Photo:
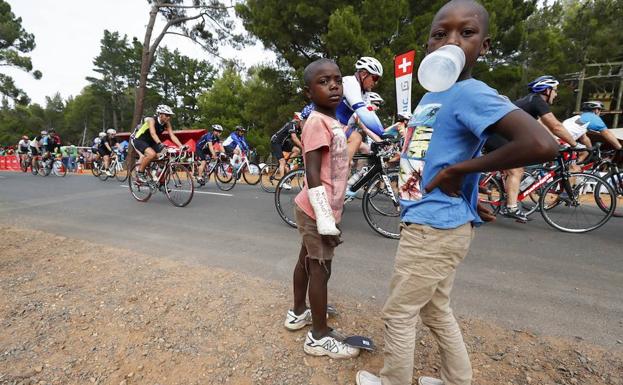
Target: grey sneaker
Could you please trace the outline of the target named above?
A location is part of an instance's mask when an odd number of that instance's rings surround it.
[[[142,183],[148,183],[148,181],[146,173],[144,172],[137,171],[137,173],[136,173],[138,181]]]
[[[359,349],[347,345],[330,335],[325,336],[319,339],[314,338],[311,330],[309,330],[304,343],[304,349],[305,353],[315,356],[328,356],[334,359],[345,359],[357,357],[360,351]]]
[[[359,385],[382,385],[381,380],[380,378],[373,374],[363,370],[361,370],[357,372],[356,377],[356,384]]]
[[[441,380],[436,378],[424,376],[418,378],[418,385],[444,385],[444,382]]]
[[[312,323],[312,318],[311,311],[308,307],[302,314],[296,315],[292,309],[288,310],[284,324],[285,328],[292,331],[299,330]]]
[[[528,218],[527,217],[522,211],[515,207],[516,208],[509,208],[505,206],[503,206],[500,210],[500,214],[505,217],[515,219],[518,221],[523,223],[528,222]]]

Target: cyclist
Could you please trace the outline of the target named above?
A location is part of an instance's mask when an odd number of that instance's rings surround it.
[[[117,143],[116,138],[115,140],[116,130],[111,128],[106,131],[105,136],[101,138],[100,143],[98,147],[98,151],[99,155],[103,158],[103,162],[105,171],[108,176],[113,176],[109,169],[111,156]]]
[[[603,103],[599,101],[587,101],[582,104],[581,108],[582,112],[579,118],[582,123],[587,125],[586,128],[589,131],[597,132],[614,148],[618,150],[622,148],[620,141],[615,137],[613,133],[609,131],[606,125],[600,116],[601,112],[605,109]]]
[[[293,119],[288,122],[272,135],[270,142],[272,155],[279,161],[279,175],[283,177],[286,169],[286,160],[282,152],[289,152],[291,157],[298,156],[301,152],[302,144],[299,138],[301,134],[302,126],[301,127],[302,117],[301,112],[295,112]],[[291,187],[285,182],[283,188],[289,189]]]
[[[17,153],[19,157],[20,165],[27,159],[28,154],[30,147],[30,141],[28,137],[29,136],[24,135],[18,143],[17,148]]]
[[[247,130],[243,127],[239,125],[235,127],[235,131],[228,136],[223,143],[223,147],[227,155],[231,157],[232,155],[240,156],[242,151],[247,152],[249,151],[249,146],[244,136],[246,131]]]
[[[40,131],[40,135],[34,137],[30,142],[30,152],[32,156],[31,168],[36,169],[36,162],[42,154],[43,150],[42,146],[42,142],[43,138],[47,135],[47,131]]]
[[[196,153],[199,159],[201,160],[198,169],[198,174],[199,176],[197,180],[200,185],[204,185],[205,181],[203,178],[203,174],[207,161],[218,156],[217,151],[217,144],[220,143],[220,136],[223,131],[223,127],[217,123],[212,126],[213,131],[205,134],[200,138],[196,145]]]
[[[149,165],[165,147],[162,142],[159,136],[166,131],[173,142],[182,149],[186,148],[179,140],[173,132],[172,126],[170,122],[171,118],[174,114],[171,108],[166,105],[158,105],[154,116],[146,118],[143,124],[133,133],[132,143],[135,149],[143,155],[140,161],[137,176],[141,182],[147,182],[147,178],[145,174],[145,170]]]
[[[382,124],[375,112],[368,109],[368,105],[364,99],[364,93],[372,91],[384,73],[382,65],[376,58],[363,56],[355,64],[356,71],[354,75],[343,77],[343,98],[336,112],[336,116],[342,125],[347,125],[351,116],[356,112],[363,125],[380,137],[384,129]],[[355,153],[359,148],[362,141],[362,136],[356,131],[352,131],[347,139],[349,161],[351,161]],[[304,109],[303,118],[307,118],[313,107]]]
[[[49,134],[51,142],[51,150],[50,152],[57,154],[60,152],[61,141],[61,137],[56,132],[54,128],[49,129]]]

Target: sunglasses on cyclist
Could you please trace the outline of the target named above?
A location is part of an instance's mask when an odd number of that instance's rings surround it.
[[[375,74],[371,74],[371,76],[374,82],[376,83],[380,80],[380,76]]]

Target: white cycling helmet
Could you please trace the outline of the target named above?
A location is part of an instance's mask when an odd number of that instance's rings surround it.
[[[383,99],[378,93],[374,92],[368,92],[365,94],[365,98],[369,104],[373,104],[377,106],[378,107],[384,104],[384,100]]]
[[[156,109],[156,113],[159,114],[174,115],[174,114],[172,110],[169,106],[162,104],[163,105],[158,105]]]
[[[213,124],[212,126],[213,130],[221,132],[224,130],[222,126],[218,124]]]
[[[380,62],[376,59],[372,57],[366,57],[362,57],[356,62],[355,67],[358,70],[366,70],[368,73],[380,76],[383,76],[383,68]]]
[[[116,130],[111,128],[107,130],[106,133],[110,135],[114,135],[116,134]]]
[[[46,136],[44,135],[48,135],[48,132],[44,130],[42,132],[41,130],[41,135]]]
[[[298,121],[299,121],[299,122],[303,120],[303,116],[301,112],[294,112],[293,116],[293,120]]]
[[[402,112],[397,114],[397,120],[400,121],[407,122],[411,119],[412,115],[410,112]]]
[[[101,138],[102,138],[106,137],[106,132],[101,132],[97,135]]]

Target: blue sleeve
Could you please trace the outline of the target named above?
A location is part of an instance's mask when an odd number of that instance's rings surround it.
[[[496,90],[479,81],[475,84],[470,84],[469,87],[460,93],[460,103],[463,105],[458,109],[456,114],[459,121],[473,133],[477,137],[483,140],[489,136],[485,131],[486,129],[497,122],[509,113],[519,108],[506,98],[498,94]]]
[[[365,126],[379,136],[383,135],[384,129],[382,124],[377,116],[374,111],[369,111],[365,103],[354,110],[361,121]]]
[[[602,131],[607,128],[607,127],[604,121],[600,117],[593,113],[583,113],[580,118],[583,122],[588,123],[587,129],[592,131],[596,131],[598,132]]]

